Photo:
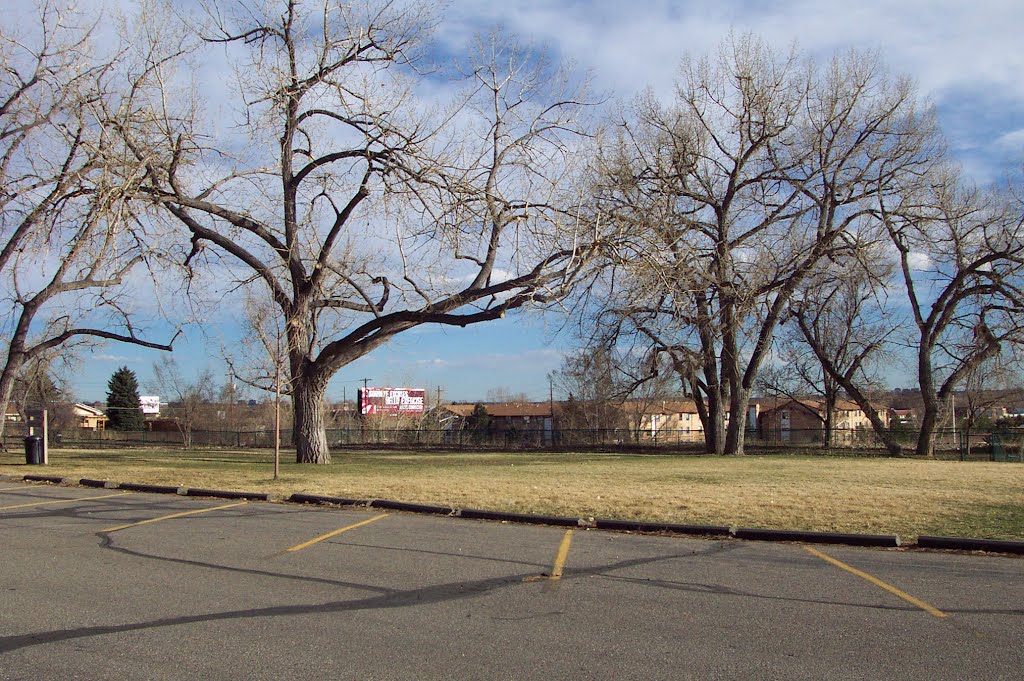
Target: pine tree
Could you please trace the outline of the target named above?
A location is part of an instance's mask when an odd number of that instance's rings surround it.
[[[112,376],[108,383],[107,406],[108,428],[112,430],[125,431],[138,431],[144,429],[144,418],[141,410],[138,381],[135,373],[126,367],[121,367]]]
[[[473,411],[467,419],[466,426],[471,433],[475,441],[479,443],[483,442],[489,434],[490,426],[492,418],[483,404],[477,403],[474,407]]]

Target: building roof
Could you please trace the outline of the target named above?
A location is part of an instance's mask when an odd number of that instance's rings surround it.
[[[763,398],[759,403],[764,407],[764,411],[768,412],[787,407],[797,405],[807,410],[820,414],[824,413],[825,408],[825,404],[824,400],[812,398],[803,398],[799,399],[787,398],[779,398],[775,401],[773,406],[769,406],[771,398]],[[840,399],[835,402],[835,409],[838,411],[862,411],[860,407],[856,402],[850,400]]]
[[[552,416],[552,405],[556,414],[560,409],[560,403],[545,402],[489,403],[481,403],[489,416],[496,417],[522,417],[527,416],[531,417]],[[467,417],[472,414],[476,406],[475,404],[447,404],[444,408],[462,417]]]
[[[695,402],[688,400],[636,400],[628,400],[621,406],[622,410],[632,414],[655,415],[698,414]]]
[[[105,416],[104,412],[100,409],[81,403],[77,403],[73,405],[73,410],[76,416],[87,417],[101,417]]]

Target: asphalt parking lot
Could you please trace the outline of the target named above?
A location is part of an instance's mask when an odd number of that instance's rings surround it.
[[[0,679],[637,679],[1019,679],[1024,668],[1024,560],[1018,557],[690,539],[520,525],[364,510],[221,500],[0,482],[0,591]]]

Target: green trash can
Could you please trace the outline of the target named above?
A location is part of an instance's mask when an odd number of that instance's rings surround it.
[[[41,465],[44,463],[43,450],[43,438],[39,436],[29,436],[24,439],[25,446],[26,464],[31,465]]]

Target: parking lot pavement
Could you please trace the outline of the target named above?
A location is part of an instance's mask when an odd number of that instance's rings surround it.
[[[830,679],[1018,678],[1024,659],[1019,641],[1024,630],[1024,560],[1000,557],[775,544],[669,538],[389,513],[242,502],[47,486],[0,488],[0,539],[4,546],[0,587],[5,596],[0,618],[0,679],[366,678],[375,679],[747,678]]]

